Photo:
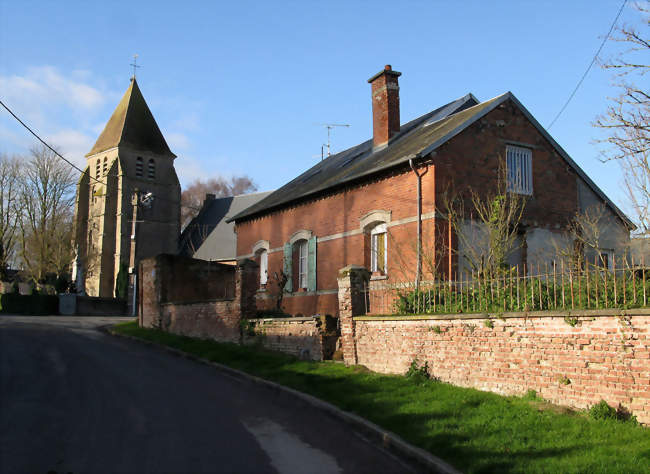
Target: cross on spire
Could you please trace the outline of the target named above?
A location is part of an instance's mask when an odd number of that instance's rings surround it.
[[[137,60],[138,54],[134,54],[134,58],[133,63],[132,63],[129,65],[133,67],[133,79],[135,79],[136,75],[136,68],[140,68],[142,66],[138,65],[137,64]]]

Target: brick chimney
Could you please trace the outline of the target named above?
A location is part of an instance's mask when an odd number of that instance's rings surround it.
[[[391,137],[398,133],[400,129],[400,115],[398,78],[402,73],[393,71],[391,65],[386,65],[384,69],[370,78],[367,82],[371,84],[372,105],[373,111],[373,143],[374,147],[378,147],[387,143]]]

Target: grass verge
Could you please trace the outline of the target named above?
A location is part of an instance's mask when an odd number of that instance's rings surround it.
[[[610,420],[592,420],[582,412],[574,412],[548,404],[530,394],[524,397],[506,397],[416,377],[380,375],[359,366],[350,367],[330,362],[306,362],[283,354],[247,347],[179,336],[156,330],[139,328],[134,321],[113,326],[113,331],[172,347],[246,372],[310,394],[334,404],[342,409],[359,415],[399,435],[409,442],[428,451],[467,473],[490,472],[559,472],[620,473],[647,472],[650,465],[650,430],[633,424]]]

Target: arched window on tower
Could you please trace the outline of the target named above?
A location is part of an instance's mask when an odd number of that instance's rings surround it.
[[[155,179],[155,163],[154,159],[150,159],[148,163],[148,179]]]
[[[136,177],[142,177],[143,175],[143,161],[142,157],[137,157],[136,160]]]
[[[100,178],[101,166],[100,160],[98,159],[96,163],[95,177],[98,178]]]
[[[108,168],[108,166],[107,157],[104,157],[103,166],[103,170],[102,172],[103,176],[106,176]]]

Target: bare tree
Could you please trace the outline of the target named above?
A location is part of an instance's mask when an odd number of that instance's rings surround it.
[[[20,161],[17,157],[10,158],[4,155],[0,154],[0,280],[6,279],[6,271],[10,265],[14,261],[18,223],[18,214],[16,206],[20,185]]]
[[[492,276],[507,266],[508,255],[518,248],[517,242],[526,201],[525,196],[508,190],[508,180],[505,160],[500,158],[495,186],[480,190],[470,189],[465,193],[455,193],[452,189],[443,193],[442,205],[439,210],[442,215],[446,215],[457,239],[457,254],[465,260],[473,271]]]
[[[72,231],[75,179],[71,168],[59,160],[53,152],[44,147],[31,149],[31,155],[28,162],[24,164],[20,180],[20,192],[18,198],[17,207],[20,211],[20,256],[26,272],[34,281],[43,281],[48,273],[63,274],[67,271],[73,256],[72,239]]]
[[[650,98],[645,76],[649,69],[648,58],[650,51],[650,41],[647,28],[650,24],[650,10],[637,4],[638,9],[643,17],[642,24],[646,29],[640,31],[633,27],[626,25],[617,28],[613,41],[621,43],[627,48],[614,59],[602,63],[603,68],[613,71],[615,79],[614,85],[619,89],[619,95],[610,99],[610,104],[605,113],[597,118],[594,125],[608,132],[608,138],[598,141],[606,146],[602,152],[604,161],[618,160],[622,166],[625,185],[629,200],[635,211],[640,233],[646,234],[650,229]]]
[[[216,198],[231,196],[253,192],[257,190],[257,186],[249,176],[234,176],[228,180],[228,179],[221,177],[205,180],[197,179],[188,186],[181,194],[181,221],[182,227],[186,226],[192,218],[197,215],[203,203],[206,194],[214,194]]]

